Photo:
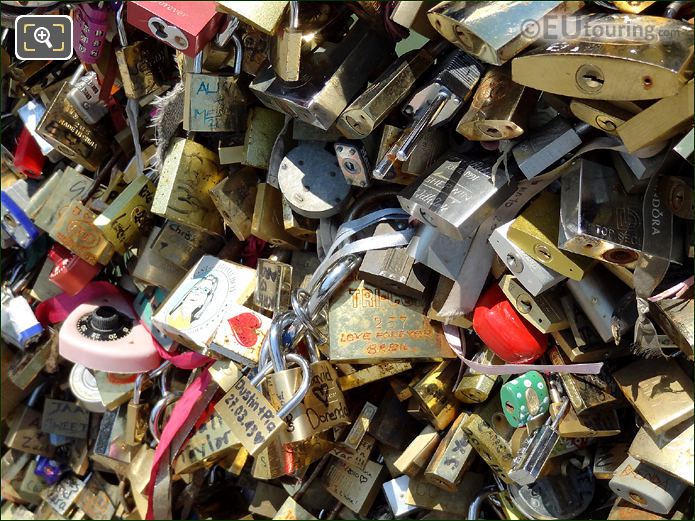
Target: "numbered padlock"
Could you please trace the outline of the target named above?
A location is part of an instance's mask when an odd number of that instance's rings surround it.
[[[73,35],[73,48],[80,62],[87,64],[94,64],[98,62],[106,44],[106,39],[108,30],[109,14],[110,14],[109,5],[104,2],[99,2],[98,4],[90,3],[80,3],[75,5],[73,11],[73,20],[74,24]]]

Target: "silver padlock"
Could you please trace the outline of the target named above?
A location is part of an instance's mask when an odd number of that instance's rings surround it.
[[[512,220],[494,230],[490,237],[489,241],[498,256],[516,278],[532,295],[536,296],[551,288],[566,279],[566,277],[546,267],[524,252],[507,238],[507,231],[512,222]]]
[[[409,256],[440,274],[453,280],[457,279],[470,248],[473,240],[473,234],[461,240],[456,240],[438,231],[435,227],[422,223],[417,228],[406,250]],[[480,275],[487,278],[487,273]]]
[[[101,90],[97,75],[94,71],[84,72],[84,68],[81,64],[70,82],[72,86],[66,97],[68,101],[78,113],[88,124],[93,125],[97,123],[108,113],[108,109],[105,104],[100,98]]]

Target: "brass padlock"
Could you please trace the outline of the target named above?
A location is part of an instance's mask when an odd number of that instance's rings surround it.
[[[285,256],[274,254],[268,259],[258,259],[257,268],[257,279],[256,290],[254,293],[254,303],[261,308],[275,313],[288,308],[290,304],[290,298],[292,275],[292,266],[279,260],[283,258],[287,259],[289,255]],[[290,253],[286,251],[283,253]]]
[[[236,237],[240,240],[245,240],[251,235],[251,223],[253,215],[256,196],[256,186],[259,180],[254,168],[246,167],[237,171],[220,181],[210,192],[210,197],[221,215],[226,226],[230,228]]]
[[[434,366],[429,372],[412,387],[413,398],[420,406],[428,420],[438,430],[443,430],[456,418],[458,405],[451,395],[458,373],[458,365],[451,361],[443,361]]]
[[[175,138],[172,142],[163,163],[159,181],[151,209],[153,213],[182,224],[213,233],[222,234],[222,222],[210,196],[210,191],[222,180],[224,175],[219,168],[216,154],[197,143],[188,139]]]
[[[184,84],[185,92],[184,96],[183,129],[190,132],[224,132],[239,131],[243,129],[247,116],[247,106],[250,101],[238,81],[241,70],[241,55],[237,53],[238,58],[236,62],[234,75],[227,75],[207,74],[202,72],[202,66],[203,56],[201,51],[194,59],[193,72],[185,73]]]
[[[440,441],[438,446],[423,474],[424,480],[444,490],[454,493],[473,461],[474,452],[462,428],[463,421],[468,417],[468,413],[461,413],[451,425],[445,437]]]
[[[152,253],[166,262],[175,265],[176,268],[186,270],[192,268],[199,260],[201,256],[208,254],[212,255],[219,253],[225,241],[220,236],[173,221],[168,220],[163,223],[159,232],[155,234],[152,240]]]
[[[288,233],[284,228],[282,216],[282,193],[276,188],[267,183],[258,183],[251,227],[251,234],[272,244],[283,248],[298,249],[300,241]]]
[[[295,82],[299,80],[300,76],[300,62],[302,46],[302,33],[299,29],[299,2],[295,1],[289,1],[289,27],[280,27],[271,42],[270,58],[273,69],[279,78],[287,82]]]
[[[145,175],[141,175],[131,182],[94,221],[94,225],[99,228],[104,236],[114,247],[118,253],[123,254],[127,248],[133,245],[141,235],[148,234],[153,222],[149,211],[156,189],[154,183]]]
[[[149,377],[146,373],[142,373],[137,376],[134,384],[133,395],[127,406],[126,414],[125,443],[129,445],[137,445],[143,442],[147,431],[147,419],[149,415],[149,404],[141,402],[141,395],[145,379]]]
[[[498,141],[504,139],[513,139],[522,135],[527,128],[528,118],[539,96],[538,92],[513,82],[510,67],[491,67],[482,78],[473,96],[469,109],[463,116],[456,127],[456,131],[467,139],[475,141]]]
[[[103,126],[89,125],[82,119],[66,97],[70,89],[70,85],[66,81],[48,107],[37,128],[37,133],[63,155],[67,158],[76,162],[88,170],[95,171],[110,152],[110,145],[107,136],[107,132]]]
[[[512,305],[520,314],[524,318],[544,334],[569,328],[569,323],[561,306],[558,306],[557,292],[549,291],[537,296],[530,295],[512,275],[504,275],[498,284]]]
[[[593,264],[590,259],[576,254],[563,252],[557,247],[559,230],[560,201],[557,196],[549,192],[545,191],[522,212],[512,223],[508,231],[508,238],[529,255],[545,266],[574,280],[581,280],[585,272]]]
[[[692,44],[693,27],[686,23],[661,17],[614,14],[588,17],[582,30],[582,37],[544,44],[523,56],[515,58],[512,63],[512,77],[515,82],[540,90],[565,96],[606,100],[644,100],[657,99],[676,95],[692,75]],[[602,31],[594,30],[599,25],[605,28],[608,24],[637,36],[633,45],[625,46]]]
[[[79,201],[73,201],[65,210],[55,223],[50,232],[52,238],[70,250],[90,264],[94,265],[98,263],[103,265],[107,264],[115,252],[113,245],[107,241],[100,229],[94,225],[96,215],[88,209]]]
[[[284,195],[282,199],[283,221],[283,225],[287,233],[303,241],[317,243],[317,233],[318,223],[316,219],[311,219],[295,212],[288,203]]]
[[[464,403],[481,403],[487,400],[496,384],[500,378],[496,375],[478,373],[468,366],[453,391],[455,398]],[[494,352],[486,347],[483,347],[480,351],[473,356],[472,360],[479,364],[488,365],[499,365],[503,361],[497,357]]]
[[[361,515],[366,516],[374,502],[384,478],[385,470],[384,466],[373,461],[368,461],[364,469],[357,470],[338,459],[333,459],[326,468],[322,480],[327,491],[350,510]]]
[[[226,12],[266,34],[273,35],[278,30],[286,9],[289,2],[285,0],[281,1],[271,1],[264,5],[251,4],[246,2],[234,1],[222,1],[218,3],[218,7],[221,11]]]
[[[427,425],[411,442],[404,450],[394,463],[394,467],[401,473],[413,477],[420,473],[432,456],[440,441],[440,437],[436,429],[430,425]]]

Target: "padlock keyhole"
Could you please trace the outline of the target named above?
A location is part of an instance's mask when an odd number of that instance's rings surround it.
[[[164,31],[165,27],[161,22],[155,21],[151,23],[155,28],[156,29],[155,34],[157,37],[162,38],[167,38],[168,34]]]

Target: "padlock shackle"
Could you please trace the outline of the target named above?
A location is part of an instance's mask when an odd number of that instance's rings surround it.
[[[116,12],[116,17],[117,27],[119,38],[120,43],[122,47],[126,47],[128,44],[127,37],[124,20],[123,19],[126,2],[123,2]]]
[[[269,352],[273,367],[276,372],[284,370],[286,367],[283,355],[283,349],[284,345],[283,338],[284,331],[295,322],[295,315],[292,311],[287,311],[275,318],[272,322],[268,336],[269,338]]]
[[[492,496],[499,493],[498,487],[495,485],[488,485],[481,490],[470,504],[467,517],[466,519],[471,520],[475,520],[480,519],[480,512],[483,502]]]
[[[299,1],[289,1],[289,23],[290,29],[299,29]]]
[[[139,405],[142,391],[145,382],[148,377],[148,373],[140,373],[137,377],[134,383],[134,387],[132,401],[133,405]]]
[[[288,360],[294,362],[301,367],[302,375],[302,379],[297,390],[290,400],[285,404],[281,408],[277,413],[277,416],[283,419],[299,405],[303,400],[310,387],[310,381],[311,377],[309,363],[304,358],[297,354],[293,353],[289,353],[284,357]]]
[[[154,406],[150,414],[148,425],[151,434],[156,443],[159,443],[162,430],[161,429],[160,424],[162,415],[168,406],[175,402],[179,397],[173,393],[168,393],[158,400]]]

